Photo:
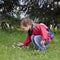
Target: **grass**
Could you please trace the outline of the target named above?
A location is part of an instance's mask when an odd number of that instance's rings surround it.
[[[30,46],[28,47],[16,48],[18,47],[14,48],[12,46],[13,44],[18,42],[21,41],[22,42],[25,38],[27,34],[26,33],[26,32],[21,31],[20,33],[19,31],[13,32],[11,33],[0,30],[0,60],[60,60],[60,34],[55,34],[54,40],[52,40],[52,41],[47,47],[47,48],[46,52],[41,51],[37,50],[35,50],[32,48],[32,44],[28,45]]]

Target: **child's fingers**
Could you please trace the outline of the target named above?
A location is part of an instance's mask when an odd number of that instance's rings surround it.
[[[24,46],[24,44],[20,42],[18,42],[17,46],[20,47]]]
[[[42,43],[44,46],[45,42],[46,41],[41,41],[41,45]]]
[[[20,43],[18,43],[17,46],[20,47],[23,45]]]

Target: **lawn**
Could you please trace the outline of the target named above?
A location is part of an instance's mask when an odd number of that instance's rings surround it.
[[[55,34],[55,36],[51,43],[47,46],[47,50],[45,52],[37,50],[34,50],[32,47],[32,43],[27,47],[18,48],[18,47],[13,48],[12,45],[20,41],[22,42],[25,38],[27,34],[26,32],[20,31],[22,32],[18,31],[13,32],[9,33],[11,32],[7,32],[0,30],[0,60],[60,60],[60,34]]]

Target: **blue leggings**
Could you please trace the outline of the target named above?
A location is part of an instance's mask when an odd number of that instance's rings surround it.
[[[32,35],[31,38],[31,40],[34,46],[34,48],[40,50],[45,51],[46,49],[46,44],[47,46],[49,42],[50,41],[46,40],[44,45],[43,45],[40,43],[42,39],[40,38],[42,38],[41,35]]]

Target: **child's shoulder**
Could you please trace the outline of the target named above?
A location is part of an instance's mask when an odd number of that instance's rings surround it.
[[[43,23],[38,23],[37,22],[36,27],[40,28],[39,27],[49,28]]]
[[[42,23],[37,23],[34,25],[39,26],[45,25]]]
[[[41,24],[40,23],[36,23],[35,26],[38,28],[40,28]]]

